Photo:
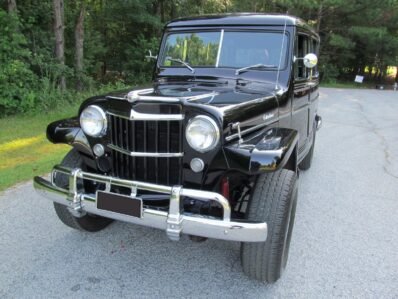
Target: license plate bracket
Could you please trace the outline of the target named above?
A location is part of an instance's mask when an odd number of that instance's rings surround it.
[[[99,209],[113,212],[139,218],[142,218],[142,212],[143,208],[142,199],[140,198],[114,193],[101,191],[97,191],[97,209]]]

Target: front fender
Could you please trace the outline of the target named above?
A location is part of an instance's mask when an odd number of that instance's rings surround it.
[[[79,119],[77,117],[73,118],[65,119],[56,121],[48,125],[47,130],[47,139],[51,142],[55,144],[60,143],[72,145],[74,147],[79,151],[87,154],[92,156],[92,151],[88,140],[84,133],[80,127]]]
[[[284,128],[271,128],[260,132],[240,144],[236,143],[232,145],[225,146],[224,151],[230,170],[234,170],[246,173],[252,175],[258,174],[262,172],[272,172],[284,167],[292,155],[297,155],[296,148],[298,140],[298,134],[296,130]],[[297,157],[293,157],[296,164]]]

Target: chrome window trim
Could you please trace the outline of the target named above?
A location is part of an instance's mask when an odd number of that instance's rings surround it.
[[[222,29],[221,32],[219,45],[217,55],[215,67],[218,68],[219,66],[220,55],[221,53],[223,40],[224,34],[224,29]]]
[[[124,154],[134,157],[147,157],[164,158],[183,157],[184,155],[184,153],[183,152],[177,153],[162,153],[142,152],[132,152],[121,148],[112,144],[107,144],[108,148],[112,149]]]

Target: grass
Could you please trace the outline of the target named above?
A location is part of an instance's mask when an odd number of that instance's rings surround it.
[[[46,138],[45,133],[47,125],[52,121],[76,115],[79,105],[78,103],[70,106],[63,106],[61,109],[51,112],[34,115],[23,115],[4,118],[0,120],[0,191],[4,190],[9,187],[19,182],[28,180],[37,175],[41,175],[49,172],[54,164],[59,163],[65,154],[69,151],[70,147],[66,145],[55,145],[49,142]]]
[[[75,101],[71,104],[61,100],[53,110],[49,112],[46,111],[41,113],[37,111],[33,113],[0,118],[0,192],[13,185],[19,182],[30,180],[35,176],[49,173],[54,165],[59,163],[65,155],[70,150],[70,146],[62,144],[53,144],[48,141],[45,134],[47,126],[50,122],[61,119],[76,116],[81,102],[88,97],[94,94],[105,94],[112,91],[125,89],[130,87],[120,82],[115,82],[117,83],[99,86],[94,90],[74,94]]]

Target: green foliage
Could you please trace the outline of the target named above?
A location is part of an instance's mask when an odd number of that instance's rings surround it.
[[[240,12],[286,13],[302,17],[319,32],[322,41],[319,56],[321,75],[324,81],[352,80],[356,74],[366,75],[365,82],[385,80],[388,66],[398,66],[398,1],[384,0],[355,0],[351,1],[337,0],[245,0],[116,0],[112,1],[90,0],[64,1],[65,37],[65,65],[60,65],[54,56],[53,9],[53,0],[17,0],[17,14],[7,14],[7,1],[2,0],[0,6],[0,116],[31,111],[46,111],[65,103],[74,103],[79,96],[74,90],[78,83],[85,88],[85,92],[95,93],[104,86],[141,84],[151,80],[154,63],[145,59],[148,49],[157,54],[163,26],[171,19],[194,15]],[[75,27],[82,5],[85,5],[84,32],[84,48],[83,71],[75,72]],[[208,64],[213,56],[216,46],[202,44],[193,37],[186,41],[196,44],[197,53],[188,57],[197,57],[199,61],[189,61],[193,64]],[[66,77],[67,88],[64,92],[57,89],[61,77]],[[183,45],[179,45],[179,51],[176,46],[171,56],[180,57]]]
[[[342,36],[341,35],[332,33],[330,36],[329,44],[332,48],[333,47],[346,50],[350,50],[354,48],[355,46],[355,44],[350,38]]]
[[[0,9],[0,34],[1,38],[0,49],[0,66],[0,115],[24,111],[35,106],[35,97],[31,90],[35,82],[36,77],[29,67],[28,61],[31,56],[30,51],[26,49],[26,39],[19,31],[20,24],[15,14],[7,14],[4,10]]]
[[[322,81],[328,83],[336,83],[339,75],[339,69],[334,64],[324,63],[321,65],[320,72],[323,74]]]

